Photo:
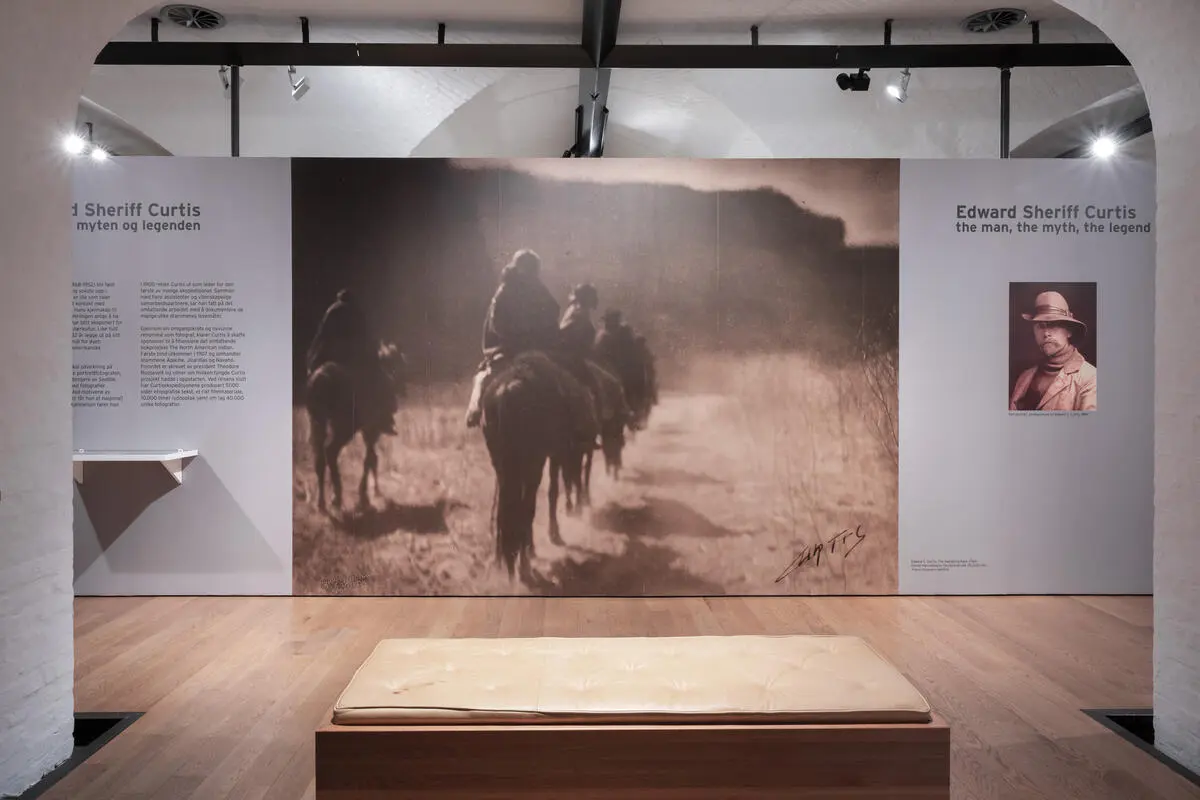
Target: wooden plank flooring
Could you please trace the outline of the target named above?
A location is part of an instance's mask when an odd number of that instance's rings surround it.
[[[1023,798],[1107,800],[1200,799],[1200,790],[1078,711],[1085,707],[1143,707],[1151,705],[1152,599],[1111,597],[579,599],[541,598],[160,598],[81,598],[76,601],[76,706],[78,711],[144,711],[143,717],[44,796],[45,800],[192,800],[307,800],[313,797],[313,735],[355,670],[381,638],[419,636],[595,636],[796,633],[836,633],[863,636],[909,677],[953,728],[953,798],[1015,800]]]

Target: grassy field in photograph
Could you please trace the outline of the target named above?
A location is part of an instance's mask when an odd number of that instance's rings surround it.
[[[493,562],[494,543],[490,519],[496,483],[480,431],[463,426],[468,386],[412,387],[396,417],[397,432],[380,442],[379,493],[370,492],[368,509],[357,509],[363,447],[357,437],[341,454],[345,511],[319,512],[307,418],[303,408],[294,412],[294,591],[298,594],[408,595],[548,594],[552,595],[888,594],[897,587],[897,533],[896,392],[894,359],[835,368],[798,356],[781,356],[709,357],[674,383],[687,389],[664,390],[647,429],[628,442],[621,479],[609,480],[597,453],[592,486],[592,508],[577,518],[559,512],[565,547],[551,545],[546,532],[546,480],[543,484],[535,524],[537,578],[532,585],[513,584]]]

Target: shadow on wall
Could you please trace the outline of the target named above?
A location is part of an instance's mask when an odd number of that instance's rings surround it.
[[[75,577],[76,582],[102,560],[111,573],[184,574],[256,573],[280,570],[283,562],[204,459],[198,457],[186,466],[182,486],[159,463],[87,463],[84,483],[75,485],[74,505],[75,523]],[[187,524],[181,524],[179,508],[192,508]],[[196,519],[195,508],[205,508],[205,519]],[[190,528],[194,535],[179,536],[180,527]],[[200,505],[195,498],[205,498]]]

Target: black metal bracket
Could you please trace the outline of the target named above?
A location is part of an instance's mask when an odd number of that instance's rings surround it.
[[[240,156],[240,66],[235,64],[230,67],[230,94],[231,156],[236,157]]]
[[[600,141],[599,145],[598,156],[603,156],[606,142],[608,117],[609,113],[609,108],[605,106],[602,113],[602,122],[600,130]]]
[[[576,140],[573,150],[576,157],[598,157],[602,155],[608,110],[607,105],[612,70],[602,64],[615,47],[622,0],[584,0],[581,39],[582,47],[589,61],[589,66],[580,68],[578,94]]]
[[[889,18],[885,22],[884,45],[887,46],[891,46],[892,42],[892,33],[894,20]]]
[[[869,69],[992,68],[1131,66],[1129,61],[1114,44],[1100,43],[941,45],[617,45],[601,51],[598,62],[587,48],[576,45],[536,44],[331,43],[241,42],[153,42],[119,41],[107,44],[94,61],[100,65],[173,65],[449,67],[474,67],[552,69],[844,69],[847,64]]]
[[[1000,158],[1007,160],[1010,156],[1011,100],[1011,68],[1006,66],[1001,68],[1000,125]]]
[[[155,43],[159,42],[159,30],[160,20],[156,17],[151,17],[150,21],[151,41]]]
[[[1040,34],[1040,21],[1031,21],[1031,29],[1032,43],[1035,45],[1040,44],[1041,39]]]
[[[445,45],[446,23],[438,23],[437,36],[437,41],[438,45]]]
[[[759,42],[759,25],[752,25],[750,30],[751,36],[751,46],[758,46]]]

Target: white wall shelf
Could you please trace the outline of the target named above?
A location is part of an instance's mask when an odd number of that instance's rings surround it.
[[[177,483],[181,484],[183,480],[183,461],[198,456],[198,450],[75,450],[73,454],[73,476],[76,483],[84,484],[84,464],[88,462],[135,462],[158,461],[174,477]]]

